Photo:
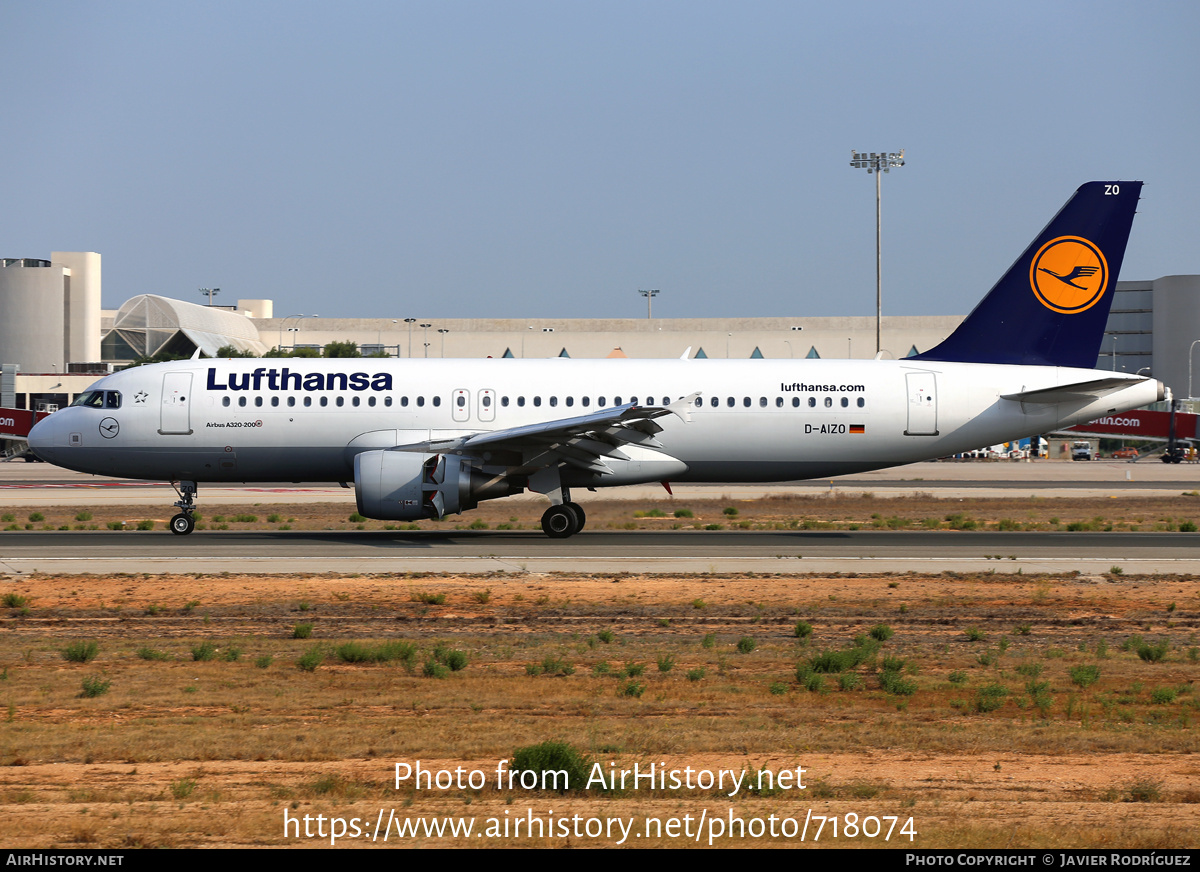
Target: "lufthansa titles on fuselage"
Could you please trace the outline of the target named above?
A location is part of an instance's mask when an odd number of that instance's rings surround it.
[[[207,388],[214,391],[260,391],[265,386],[267,390],[278,391],[294,390],[315,391],[350,390],[355,391],[391,391],[393,387],[392,374],[383,372],[369,374],[362,372],[348,373],[342,372],[311,372],[307,373],[293,372],[287,367],[280,369],[258,367],[251,372],[219,374],[216,368],[208,367]]]

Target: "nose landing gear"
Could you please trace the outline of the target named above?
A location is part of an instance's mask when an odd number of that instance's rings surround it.
[[[176,490],[181,499],[174,503],[181,511],[172,518],[170,522],[171,531],[177,535],[186,535],[192,532],[196,526],[193,514],[195,509],[195,496],[197,492],[197,483],[193,481],[180,481]]]

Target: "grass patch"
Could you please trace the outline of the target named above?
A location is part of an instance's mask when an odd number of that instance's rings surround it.
[[[111,681],[106,680],[99,676],[85,676],[82,681],[82,688],[80,696],[84,698],[92,698],[100,696],[108,692],[111,686]]]
[[[68,662],[86,663],[95,659],[98,655],[100,649],[98,642],[92,641],[77,641],[69,644],[61,651],[62,655]]]
[[[592,760],[567,742],[546,741],[536,745],[525,746],[514,751],[511,761],[512,769],[516,772],[531,772],[537,775],[534,789],[563,794],[585,792],[592,766]],[[518,775],[515,782],[523,785],[529,783]]]

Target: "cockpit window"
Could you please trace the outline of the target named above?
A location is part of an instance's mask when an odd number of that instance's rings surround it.
[[[81,393],[71,405],[98,408],[117,409],[121,407],[121,394],[117,391],[108,391],[97,390]]]

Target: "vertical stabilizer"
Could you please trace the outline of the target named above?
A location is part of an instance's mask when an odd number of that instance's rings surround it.
[[[948,338],[931,350],[908,359],[986,363],[1066,366],[1091,369],[1095,366],[1142,184],[1136,182],[1091,182],[1083,184],[966,319]]]

